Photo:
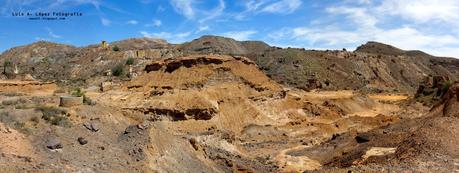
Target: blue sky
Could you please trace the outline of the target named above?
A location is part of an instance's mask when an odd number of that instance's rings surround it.
[[[218,35],[230,37],[240,40],[262,40],[272,45],[284,47],[302,47],[312,49],[340,49],[345,48],[352,50],[359,45],[371,40],[383,42],[405,49],[419,49],[435,55],[459,57],[459,0],[294,0],[111,0],[0,0],[0,51],[16,46],[44,40],[81,46],[98,43],[102,40],[113,41],[135,37],[142,37],[163,38],[172,43],[179,43],[197,38],[203,35]],[[11,12],[80,12],[84,15],[80,17],[70,17],[62,21],[30,20],[26,17],[13,17]]]

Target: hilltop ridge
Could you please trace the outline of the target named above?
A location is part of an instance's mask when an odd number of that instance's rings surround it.
[[[408,91],[413,92],[417,89],[417,84],[427,76],[447,76],[452,80],[457,79],[459,75],[459,60],[432,56],[420,51],[405,51],[395,47],[381,43],[371,41],[358,47],[354,52],[340,50],[322,51],[287,48],[279,48],[271,46],[261,41],[237,41],[230,38],[207,35],[182,44],[171,44],[164,40],[145,38],[135,38],[111,42],[111,47],[115,46],[119,48],[118,52],[107,49],[101,49],[99,44],[77,48],[72,46],[43,42],[39,42],[14,48],[0,55],[0,62],[9,60],[16,64],[20,62],[24,73],[32,73],[36,77],[48,80],[62,80],[71,76],[77,76],[84,79],[110,69],[122,60],[132,55],[139,50],[144,51],[146,56],[153,59],[186,55],[201,54],[240,55],[252,59],[269,77],[282,84],[307,90],[318,88],[331,90],[340,89],[356,89],[369,91],[388,90]],[[108,60],[104,62],[105,66],[99,65],[86,65],[85,74],[76,74],[74,67],[61,68],[73,64],[72,66],[85,64],[101,58]],[[66,75],[56,75],[46,71],[46,75],[41,75],[44,71],[30,69],[36,65],[39,69],[41,64],[52,73],[59,71]],[[51,68],[45,67],[46,63],[50,63]]]

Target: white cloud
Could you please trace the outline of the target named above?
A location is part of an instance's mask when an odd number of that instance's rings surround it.
[[[199,23],[203,23],[212,19],[214,19],[222,15],[226,7],[225,4],[224,0],[216,0],[218,1],[218,5],[216,7],[212,8],[205,7],[199,6],[202,2],[195,0],[171,0],[171,4],[174,8],[176,12],[182,15],[186,18],[190,20],[195,20],[199,22]]]
[[[103,17],[100,18],[102,25],[107,26],[109,26],[111,23],[111,21]]]
[[[166,10],[165,7],[164,7],[161,5],[160,5],[156,8],[156,12],[159,13],[164,12]]]
[[[252,30],[247,30],[245,31],[233,31],[227,32],[222,34],[223,36],[232,38],[239,41],[249,40],[249,38],[253,35],[257,33],[256,31]]]
[[[140,32],[144,37],[151,38],[159,38],[164,39],[172,37],[172,34],[168,32],[152,33],[145,31],[140,31]]]
[[[339,48],[336,46],[357,43],[361,43],[365,41],[363,33],[354,32],[348,31],[344,31],[334,28],[313,28],[299,27],[297,28],[293,28],[290,35],[291,39],[294,39],[302,41],[308,41],[310,45],[319,44],[323,46],[327,46],[335,48]]]
[[[161,20],[156,19],[153,21],[153,25],[156,27],[158,27],[162,25],[162,24]]]
[[[329,13],[337,15],[347,15],[347,18],[351,20],[356,24],[358,24],[362,26],[363,27],[373,27],[377,24],[377,19],[373,16],[368,13],[367,9],[363,8],[353,7],[330,7],[325,10]]]
[[[134,20],[130,20],[126,22],[127,24],[136,25],[138,24],[138,21]]]
[[[355,31],[353,30],[347,31],[340,28],[331,27],[317,28],[301,27],[293,28],[279,32],[272,33],[273,37],[293,40],[297,43],[302,44],[303,47],[322,47],[334,49],[339,49],[343,47],[351,49],[358,45],[366,42],[367,41],[376,41],[388,44],[407,50],[420,50],[440,56],[452,56],[459,57],[459,48],[459,37],[455,35],[429,34],[408,26],[386,30],[378,28],[371,30],[359,30]]]
[[[138,0],[143,4],[150,4],[152,1],[153,0]]]
[[[245,6],[248,11],[256,11],[262,7],[263,5],[267,3],[266,1],[258,0],[248,0],[247,2],[246,0]]]
[[[76,6],[80,5],[89,4],[93,5],[96,9],[100,9],[101,2],[98,0],[55,0],[50,6],[50,7],[55,8],[61,8],[65,6]]]
[[[190,36],[191,32],[186,32],[182,33],[179,33],[175,35],[175,37],[180,38],[184,38]]]
[[[279,0],[275,1],[271,0],[245,0],[243,4],[245,8],[245,10],[234,15],[233,15],[236,20],[243,20],[247,18],[247,16],[249,16],[260,13],[268,13],[285,14],[289,14],[294,12],[301,7],[302,3],[302,0]]]
[[[180,43],[186,41],[186,38],[190,36],[191,34],[191,32],[176,33],[164,32],[160,32],[156,33],[144,31],[140,31],[139,33],[144,37],[151,38],[160,39],[164,39],[170,42],[175,43]]]
[[[46,27],[47,32],[48,30],[48,35],[53,38],[62,38],[62,36],[55,34],[50,28]]]
[[[282,29],[272,32],[267,35],[268,39],[274,40],[278,41],[285,38],[286,37],[290,34],[291,30],[288,29],[290,28],[282,28]]]
[[[358,0],[356,1],[360,4],[371,4],[372,2],[372,0]]]
[[[446,52],[440,52],[436,49],[448,48],[446,47],[457,45],[455,46],[459,47],[459,37],[451,35],[435,34],[430,34],[424,33],[416,29],[409,27],[403,27],[389,30],[381,31],[376,35],[375,34],[374,40],[394,45],[403,49],[413,50],[414,49],[419,49],[431,52],[440,55],[446,53],[450,55],[454,55]]]
[[[189,19],[193,19],[195,14],[195,11],[193,7],[194,0],[171,0],[171,4],[172,4],[176,12],[181,14],[185,16],[185,17]]]
[[[382,13],[391,15],[400,16],[408,20],[414,20],[415,22],[422,23],[434,21],[453,22],[458,22],[459,18],[459,1],[455,0],[406,0],[402,1],[398,0],[385,0],[377,9],[379,13]]]
[[[262,12],[279,13],[284,14],[288,14],[293,12],[301,6],[302,2],[301,0],[280,0],[280,1],[270,4],[266,6],[261,10]]]
[[[459,1],[446,0],[441,2],[437,0],[410,0],[404,1],[388,0],[384,0],[379,3],[372,1],[355,1],[351,4],[347,1],[343,3],[338,3],[338,6],[332,5],[324,8],[324,11],[330,15],[317,19],[322,21],[297,27],[285,28],[273,32],[267,35],[267,39],[282,44],[296,44],[304,47],[315,48],[319,47],[323,48],[332,49],[348,48],[352,49],[359,45],[368,41],[376,41],[386,43],[407,50],[421,50],[439,56],[450,56],[459,57],[459,33],[453,30],[459,26]]]
[[[199,20],[200,23],[203,23],[207,21],[215,18],[221,15],[224,11],[226,6],[225,7],[225,2],[223,0],[219,0],[219,5],[213,9],[208,11],[204,11],[202,12],[205,17]]]
[[[152,23],[144,25],[147,27],[160,27],[162,25],[162,21],[157,19],[154,19]]]
[[[35,37],[35,40],[38,41],[49,41],[52,39],[47,38],[37,37]]]
[[[197,32],[201,32],[209,30],[209,26],[199,26]]]

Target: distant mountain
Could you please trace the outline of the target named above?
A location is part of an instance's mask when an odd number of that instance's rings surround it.
[[[193,54],[221,54],[245,56],[257,63],[258,67],[273,79],[279,83],[308,90],[318,88],[334,90],[339,89],[352,89],[370,91],[393,91],[414,92],[421,81],[430,76],[443,76],[451,80],[457,80],[459,76],[459,60],[452,58],[435,57],[420,51],[406,51],[386,44],[375,42],[369,42],[360,46],[353,52],[339,50],[329,51],[321,51],[290,48],[280,48],[271,46],[261,41],[239,41],[229,38],[214,36],[204,36],[186,43],[174,45],[160,39],[138,38],[128,39],[114,42],[109,45],[119,47],[121,51],[114,51],[110,48],[103,49],[99,44],[83,47],[78,47],[47,42],[39,42],[24,46],[13,48],[0,55],[0,62],[7,60],[19,65],[22,73],[30,73],[36,78],[46,80],[75,80],[86,82],[90,81],[95,82],[93,78],[101,75],[118,64],[122,63],[129,57],[134,55],[127,50],[145,50],[147,59],[158,59],[171,58]],[[135,61],[134,67],[139,71],[150,60],[142,59]]]
[[[178,49],[184,52],[193,53],[199,53],[203,54],[212,53],[224,54],[237,55],[244,55],[249,54],[255,52],[261,53],[262,52],[270,47],[269,45],[263,42],[259,41],[237,41],[231,38],[222,37],[218,36],[202,36],[201,38],[195,39],[190,42],[185,43],[181,45],[178,45]]]
[[[390,45],[385,44],[377,42],[371,41],[356,48],[355,52],[365,53],[369,53],[387,55],[405,55],[406,53],[405,51]]]
[[[155,49],[166,48],[170,46],[171,46],[167,41],[162,39],[144,38],[130,38],[132,39],[128,39],[119,41],[112,42],[111,45],[119,47],[122,50],[127,50],[146,49]]]
[[[65,56],[69,52],[75,51],[77,48],[73,46],[69,45],[55,43],[44,41],[40,41],[28,45],[15,47],[5,51],[1,56],[2,61],[6,60],[10,61],[14,63],[32,63],[29,61],[35,61],[43,57],[49,57],[56,58]]]

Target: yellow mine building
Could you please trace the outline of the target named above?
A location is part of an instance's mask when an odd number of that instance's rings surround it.
[[[102,41],[101,44],[101,45],[103,48],[107,48],[108,47],[108,43],[106,41]]]
[[[137,50],[135,55],[136,55],[137,58],[145,57],[146,55],[145,54],[145,50]]]

